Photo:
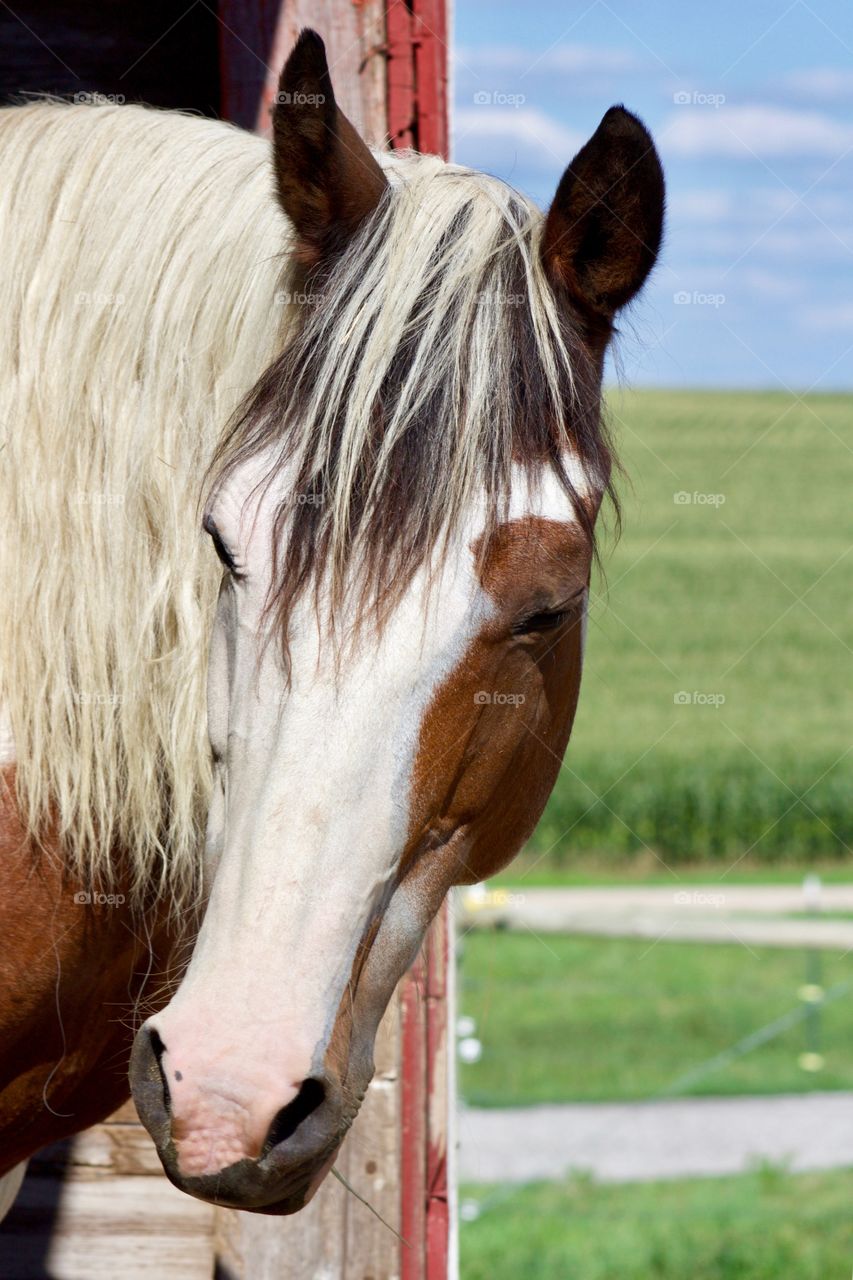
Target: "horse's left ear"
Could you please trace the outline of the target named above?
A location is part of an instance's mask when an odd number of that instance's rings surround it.
[[[622,107],[614,105],[605,115],[595,133],[565,170],[543,228],[542,255],[547,274],[553,284],[566,290],[587,320],[609,325],[616,311],[632,299],[644,283],[657,257],[662,235],[665,197],[663,171],[651,136],[640,121]]]
[[[309,267],[338,252],[380,201],[388,185],[382,169],[359,134],[336,104],[323,41],[315,31],[303,29],[282,71],[273,114],[273,136],[275,171],[280,202],[297,235],[297,255]]]

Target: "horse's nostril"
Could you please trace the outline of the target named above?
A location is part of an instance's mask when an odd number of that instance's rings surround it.
[[[321,1081],[309,1077],[302,1084],[295,1098],[278,1112],[271,1125],[261,1154],[261,1158],[267,1155],[273,1148],[291,1137],[301,1123],[317,1109],[325,1099],[326,1091]]]
[[[162,1063],[162,1057],[167,1048],[155,1028],[149,1028],[148,1033],[150,1045],[159,1070],[162,1085],[164,1105],[168,1111],[170,1105],[170,1092],[168,1083]]]

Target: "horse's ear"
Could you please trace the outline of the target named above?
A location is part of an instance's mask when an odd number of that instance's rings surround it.
[[[606,112],[593,137],[584,145],[564,173],[545,221],[542,242],[542,255],[547,274],[554,285],[567,291],[586,319],[608,327],[616,311],[630,301],[641,288],[657,258],[662,235],[665,198],[663,172],[651,136],[639,120],[619,105]]]
[[[298,257],[310,267],[339,251],[361,223],[377,206],[387,186],[386,178],[371,152],[335,102],[323,40],[313,31],[305,28],[300,35],[282,71],[273,114],[273,136],[275,171],[280,203],[296,231]]]

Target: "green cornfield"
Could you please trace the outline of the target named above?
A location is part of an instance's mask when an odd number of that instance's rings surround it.
[[[618,865],[644,858],[649,865],[715,861],[824,863],[844,857],[853,842],[853,699],[850,692],[853,644],[853,397],[838,395],[796,397],[772,393],[611,392],[608,410],[625,474],[621,482],[624,528],[619,542],[604,537],[605,576],[594,589],[581,700],[569,753],[529,852],[557,868],[589,855]]]

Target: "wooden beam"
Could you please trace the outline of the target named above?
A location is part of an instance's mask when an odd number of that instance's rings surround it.
[[[399,1200],[400,1170],[399,1125],[399,1005],[395,998],[383,1020],[376,1044],[376,1073],[369,1087],[359,1114],[335,1164],[353,1188],[374,1207],[387,1226],[331,1176],[327,1178],[310,1204],[295,1217],[279,1218],[220,1209],[215,1210],[215,1249],[219,1275],[230,1280],[316,1280],[322,1276],[334,1280],[391,1280],[398,1275],[400,1217]]]
[[[449,142],[449,117],[447,97],[449,62],[446,0],[414,0],[414,22],[415,80],[416,84],[418,149],[423,152],[437,154],[447,157]]]
[[[266,135],[270,128],[270,110],[277,88],[279,74],[300,30],[305,26],[315,28],[325,41],[336,97],[359,132],[371,145],[383,145],[386,135],[385,0],[228,0],[227,0],[220,0],[220,71],[223,117]]]
[[[449,909],[446,903],[430,930],[420,956],[400,987],[402,1029],[401,1048],[400,1140],[401,1144],[401,1233],[409,1246],[401,1251],[401,1280],[445,1280],[455,1272],[455,1189],[448,1175],[452,1144],[454,1099],[452,993],[454,972],[451,951],[452,924]]]
[[[410,148],[447,157],[449,141],[448,85],[449,63],[447,20],[447,0],[388,0],[387,22],[388,34],[388,130],[392,146]]]
[[[449,1172],[454,1166],[455,1103],[454,968],[451,915],[446,902],[430,931],[419,959],[400,986],[401,1026],[401,1225],[406,1244],[401,1253],[401,1280],[446,1280],[457,1275],[455,1181]],[[449,143],[447,0],[388,0],[388,132],[392,147],[413,147],[421,151],[447,156]]]
[[[153,1276],[166,1280],[211,1280],[214,1209],[174,1189],[165,1177],[152,1142],[129,1103],[106,1122],[39,1153],[32,1161],[18,1198],[0,1233],[0,1280],[112,1280],[118,1272],[127,1280]]]
[[[416,146],[416,123],[415,74],[413,51],[413,17],[409,5],[403,0],[388,0],[387,17],[387,128],[392,147],[411,148]]]

